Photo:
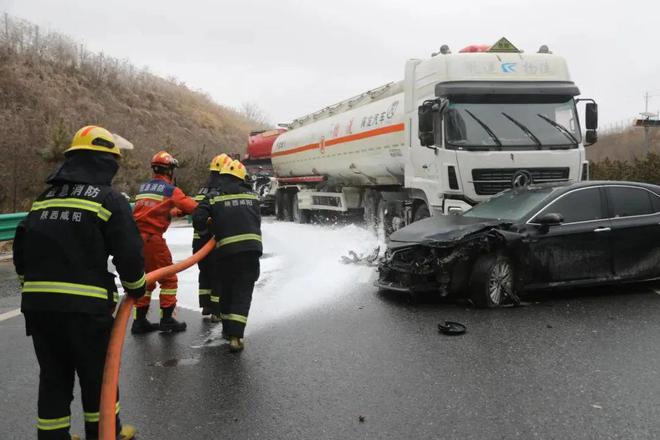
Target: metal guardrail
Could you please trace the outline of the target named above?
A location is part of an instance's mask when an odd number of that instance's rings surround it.
[[[27,212],[18,212],[20,213],[0,214],[0,241],[4,241],[13,240],[17,226],[27,215]],[[134,203],[130,203],[131,209],[135,208],[134,207]],[[191,223],[190,215],[188,218],[189,223]]]
[[[0,214],[0,241],[12,240],[14,237],[16,229],[21,220],[27,215],[27,212],[19,212],[21,213]]]

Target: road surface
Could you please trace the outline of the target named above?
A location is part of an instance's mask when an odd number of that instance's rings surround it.
[[[153,334],[127,338],[122,366],[121,399],[123,420],[137,425],[141,439],[561,439],[660,439],[660,296],[650,285],[536,296],[529,307],[479,310],[435,302],[412,304],[398,294],[379,293],[372,285],[375,275],[372,268],[342,265],[338,259],[350,249],[366,253],[378,244],[374,236],[356,226],[315,226],[266,222],[264,226],[265,255],[246,335],[246,350],[240,355],[230,354],[215,325],[202,320],[196,308],[195,269],[181,275],[179,318],[188,321],[188,331],[177,335]],[[20,439],[35,438],[36,402],[38,369],[22,316],[2,315],[16,309],[20,299],[10,260],[0,263],[0,393],[2,438]],[[175,228],[167,236],[178,260],[190,254],[190,228]],[[467,325],[466,335],[450,337],[437,333],[437,323],[448,319]],[[73,404],[74,432],[82,432],[82,412],[78,392]]]

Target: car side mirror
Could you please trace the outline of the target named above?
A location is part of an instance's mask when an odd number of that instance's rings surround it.
[[[432,147],[435,145],[436,121],[442,120],[437,116],[441,116],[446,110],[448,106],[448,101],[445,99],[437,99],[433,100],[428,100],[418,107],[418,135],[421,145],[427,147]]]
[[[547,227],[560,225],[564,219],[562,215],[558,213],[546,213],[541,216],[536,218],[534,222],[542,225]]]

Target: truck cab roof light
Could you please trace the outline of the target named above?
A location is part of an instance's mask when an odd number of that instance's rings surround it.
[[[547,45],[541,45],[537,53],[544,54],[552,54],[552,52]]]

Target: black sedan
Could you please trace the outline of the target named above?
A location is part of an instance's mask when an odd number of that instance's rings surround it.
[[[571,184],[530,186],[520,189],[506,191],[460,215],[436,216],[419,221],[397,231],[391,235],[386,255],[379,265],[379,279],[375,284],[383,289],[411,292],[435,291],[442,296],[452,295],[465,296],[478,307],[496,307],[508,301],[518,301],[518,294],[532,290],[644,281],[660,278],[660,186],[630,182],[592,181]]]

